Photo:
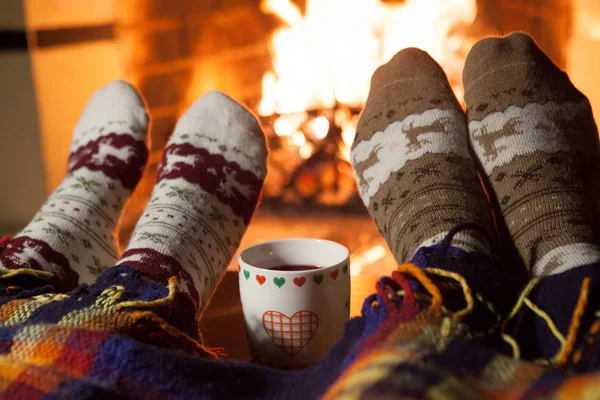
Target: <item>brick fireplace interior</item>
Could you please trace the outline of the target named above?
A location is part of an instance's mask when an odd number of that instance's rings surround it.
[[[270,40],[274,31],[286,23],[267,11],[260,0],[118,0],[98,2],[67,0],[27,0],[25,5],[40,121],[48,191],[61,181],[65,169],[70,131],[87,97],[95,87],[117,77],[133,83],[145,97],[152,117],[150,163],[142,182],[127,207],[121,230],[121,242],[126,243],[152,189],[161,152],[179,116],[198,97],[207,91],[217,89],[225,92],[258,114],[263,93],[263,75],[274,68]],[[277,132],[277,115],[261,116],[271,147],[270,172],[262,203],[242,243],[242,247],[265,240],[289,237],[316,237],[338,241],[351,249],[353,274],[383,274],[393,269],[396,264],[375,225],[369,218],[354,188],[351,168],[345,159],[343,130],[336,126],[338,118],[353,119],[359,113],[360,106],[339,107],[337,103],[333,108],[309,109],[307,124],[314,128],[318,138],[313,140],[308,132],[304,138]],[[571,73],[574,81],[592,101],[598,115],[600,111],[600,84],[590,79],[588,74],[600,65],[600,31],[600,8],[594,0],[476,0],[476,18],[467,26],[461,26],[466,41],[465,48],[479,37],[517,30],[529,32],[557,64]],[[54,97],[61,83],[65,94],[57,105]],[[411,0],[386,0],[381,3],[401,5]],[[307,8],[306,0],[294,2],[302,12]],[[351,49],[352,45],[340,33],[339,42]],[[348,7],[352,2],[337,1],[343,7]]]

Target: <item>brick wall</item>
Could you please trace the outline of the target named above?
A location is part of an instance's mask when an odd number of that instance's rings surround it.
[[[477,0],[478,10],[478,15],[472,30],[476,36],[493,35],[502,35],[514,31],[524,31],[531,35],[559,67],[566,68],[567,60],[568,45],[572,35],[573,23],[573,7],[572,0]]]
[[[27,49],[23,8],[20,0],[0,0],[0,234],[13,234],[22,228],[32,217],[45,198],[44,171],[38,125],[38,110],[36,104],[30,58]]]
[[[267,42],[273,23],[259,11],[259,0],[190,1],[182,0],[136,0],[121,3],[117,33],[124,47],[123,52],[128,55],[125,67],[127,76],[131,78],[147,100],[153,118],[152,149],[158,151],[162,149],[179,115],[198,97],[210,90],[218,89],[251,106],[259,100],[261,76],[270,66]]]
[[[121,243],[126,242],[150,195],[163,148],[179,117],[193,101],[210,90],[221,90],[251,108],[257,106],[260,96],[262,75],[270,68],[270,58],[268,52],[268,41],[269,33],[275,25],[275,21],[261,13],[259,8],[260,0],[131,0],[120,2],[116,24],[116,38],[121,44],[121,53],[126,55],[123,74],[140,90],[147,102],[152,119],[150,164],[148,170],[128,207],[122,222]]]

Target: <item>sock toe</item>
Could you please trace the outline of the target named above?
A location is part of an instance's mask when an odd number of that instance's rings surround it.
[[[253,172],[261,179],[266,176],[266,160],[268,151],[264,134],[255,116],[244,107],[228,96],[218,91],[214,91],[206,94],[194,103],[179,120],[169,145],[188,142],[207,149],[215,154],[222,154],[226,160],[238,163],[242,168]],[[213,124],[219,125],[220,129],[212,129]],[[190,136],[189,132],[194,132],[194,136]]]
[[[371,82],[371,92],[377,91],[398,81],[403,79],[408,80],[422,79],[431,78],[434,84],[440,81],[448,81],[444,72],[437,62],[426,52],[417,48],[408,48],[400,51],[385,64],[379,67],[373,75]]]
[[[187,128],[187,124],[194,123],[198,120],[208,119],[245,127],[249,131],[258,139],[264,142],[264,135],[256,132],[260,132],[260,126],[255,116],[249,112],[246,108],[222,92],[217,91],[213,91],[207,93],[197,100],[180,120],[178,124],[178,128]]]
[[[467,58],[463,72],[463,80],[468,113],[470,118],[477,119],[489,113],[489,105],[498,103],[503,110],[510,105],[523,106],[533,101],[540,102],[549,101],[560,102],[585,100],[584,96],[572,85],[566,73],[559,69],[528,35],[521,33],[514,33],[504,37],[495,37],[483,39],[474,45]]]
[[[469,53],[465,62],[464,75],[468,80],[472,75],[468,72],[473,68],[481,68],[482,64],[488,66],[488,68],[483,68],[484,71],[495,71],[499,65],[507,64],[507,57],[511,57],[509,63],[521,63],[525,62],[536,63],[536,61],[541,61],[548,62],[549,60],[546,54],[541,51],[530,36],[516,32],[504,37],[490,37],[481,40],[474,45]],[[553,64],[547,66],[558,71],[560,70]]]
[[[81,116],[74,130],[74,136],[86,136],[96,129],[101,128],[106,124],[119,125],[128,129],[130,134],[139,140],[145,140],[146,136],[149,119],[144,102],[138,92],[129,83],[118,80],[112,82],[96,91],[91,97],[87,103]]]

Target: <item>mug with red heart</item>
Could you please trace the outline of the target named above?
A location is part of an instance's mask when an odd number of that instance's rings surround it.
[[[264,242],[245,249],[238,255],[240,292],[251,356],[256,362],[279,368],[300,368],[317,363],[343,335],[344,323],[349,319],[350,287],[349,252],[343,245],[327,240],[297,238]]]

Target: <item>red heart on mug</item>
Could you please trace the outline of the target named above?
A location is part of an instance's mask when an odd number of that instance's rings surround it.
[[[298,278],[294,278],[293,280],[294,284],[298,286],[298,287],[302,287],[305,283],[306,282],[306,278],[304,277],[300,277]]]
[[[330,276],[332,279],[336,280],[337,277],[339,273],[339,270],[337,269],[335,270],[334,270],[330,272]]]
[[[256,275],[256,279],[259,284],[262,285],[265,283],[266,279],[266,277],[261,275]]]

